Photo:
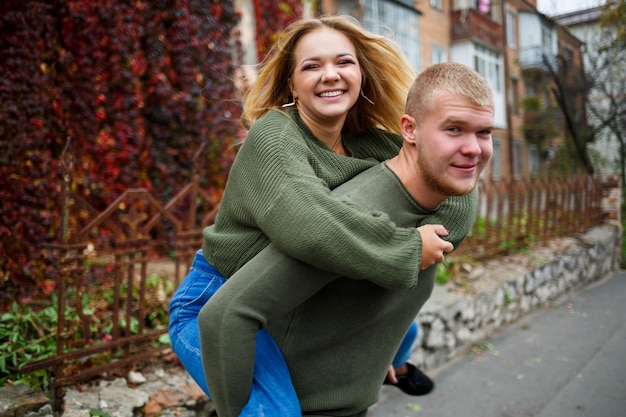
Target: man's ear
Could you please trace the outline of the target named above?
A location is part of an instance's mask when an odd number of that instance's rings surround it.
[[[401,118],[400,122],[401,132],[404,139],[405,140],[412,143],[415,143],[417,131],[417,125],[415,119],[411,116],[405,113]]]

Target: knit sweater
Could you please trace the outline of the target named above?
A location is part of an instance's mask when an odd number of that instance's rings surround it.
[[[320,268],[337,272],[344,276],[367,279],[386,276],[397,285],[414,286],[421,261],[421,237],[414,227],[398,228],[385,213],[356,210],[332,197],[330,191],[365,170],[398,154],[403,140],[400,136],[371,127],[357,135],[343,134],[342,140],[351,157],[337,155],[313,135],[296,111],[287,112],[271,111],[252,126],[232,166],[215,224],[205,229],[203,251],[205,258],[228,278],[271,242],[292,257]]]
[[[254,339],[259,326],[267,328],[280,347],[289,367],[305,416],[364,416],[367,408],[377,400],[382,381],[402,338],[417,313],[432,291],[436,267],[421,272],[416,280],[419,263],[407,258],[413,269],[398,272],[397,264],[386,270],[379,264],[364,263],[358,247],[345,247],[331,234],[325,245],[342,254],[337,262],[346,264],[357,263],[351,271],[367,269],[366,273],[353,275],[356,279],[339,278],[343,272],[325,272],[285,255],[274,242],[234,274],[202,310],[199,319],[203,357],[208,383],[222,416],[235,415],[246,403],[250,390],[254,359]],[[379,164],[334,191],[333,203],[343,204],[348,211],[359,211],[371,217],[414,230],[416,226],[424,223],[443,224],[452,232],[448,238],[456,247],[467,234],[476,215],[477,193],[464,197],[447,199],[437,211],[426,211],[409,195],[395,175],[384,164]],[[306,239],[296,227],[294,239]],[[385,262],[389,264],[387,248],[383,247]],[[392,263],[401,262],[396,256]],[[377,241],[375,235],[367,237]]]

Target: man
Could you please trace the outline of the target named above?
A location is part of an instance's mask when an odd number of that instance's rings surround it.
[[[284,357],[304,416],[365,416],[368,407],[377,400],[381,383],[404,335],[432,291],[436,270],[435,264],[420,272],[416,281],[402,277],[383,277],[377,282],[340,277],[333,273],[317,269],[284,255],[273,245],[269,245],[228,280],[201,311],[199,319],[203,365],[219,417],[238,416],[245,404],[234,404],[228,400],[250,392],[251,381],[237,372],[254,364],[254,339],[259,328],[266,329]],[[404,143],[398,156],[363,173],[333,191],[337,198],[365,209],[385,211],[398,226],[417,226],[431,223],[431,230],[458,246],[470,230],[476,215],[478,178],[491,156],[494,113],[493,92],[484,78],[465,66],[448,63],[430,67],[418,76],[408,94],[406,113],[400,121]],[[445,219],[438,216],[440,208],[447,203]],[[454,200],[449,196],[466,196]],[[256,358],[261,364],[265,358]]]

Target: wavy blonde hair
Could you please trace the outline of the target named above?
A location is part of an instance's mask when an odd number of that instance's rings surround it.
[[[285,29],[262,63],[258,77],[244,96],[242,120],[243,125],[248,127],[271,109],[276,109],[292,100],[288,80],[295,71],[294,51],[299,40],[307,34],[319,28],[326,27],[339,31],[348,37],[355,47],[362,74],[362,93],[376,104],[373,105],[361,96],[349,111],[344,127],[347,132],[362,132],[367,125],[373,125],[399,134],[399,121],[404,112],[408,90],[415,77],[415,73],[404,54],[396,43],[387,37],[368,32],[361,27],[357,20],[349,16],[325,16],[318,18],[304,19],[294,22]]]

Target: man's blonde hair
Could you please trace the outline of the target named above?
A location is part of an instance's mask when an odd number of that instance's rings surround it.
[[[373,125],[399,134],[399,121],[404,112],[407,92],[415,74],[403,52],[390,38],[368,32],[361,27],[356,19],[349,16],[325,16],[320,18],[304,19],[294,22],[285,29],[262,63],[258,78],[245,94],[242,119],[244,126],[248,127],[271,109],[280,108],[282,104],[292,101],[288,80],[293,74],[295,69],[294,52],[296,45],[301,38],[314,30],[326,27],[339,31],[349,38],[355,47],[362,74],[362,93],[374,103],[373,105],[361,96],[349,111],[344,128],[349,132],[360,132],[368,125]]]
[[[494,98],[492,89],[488,82],[479,73],[464,65],[456,63],[440,63],[429,67],[419,74],[413,83],[408,93],[405,112],[415,118],[418,122],[429,114],[433,109],[436,94],[444,91],[464,97],[474,104],[482,106],[493,105]]]

